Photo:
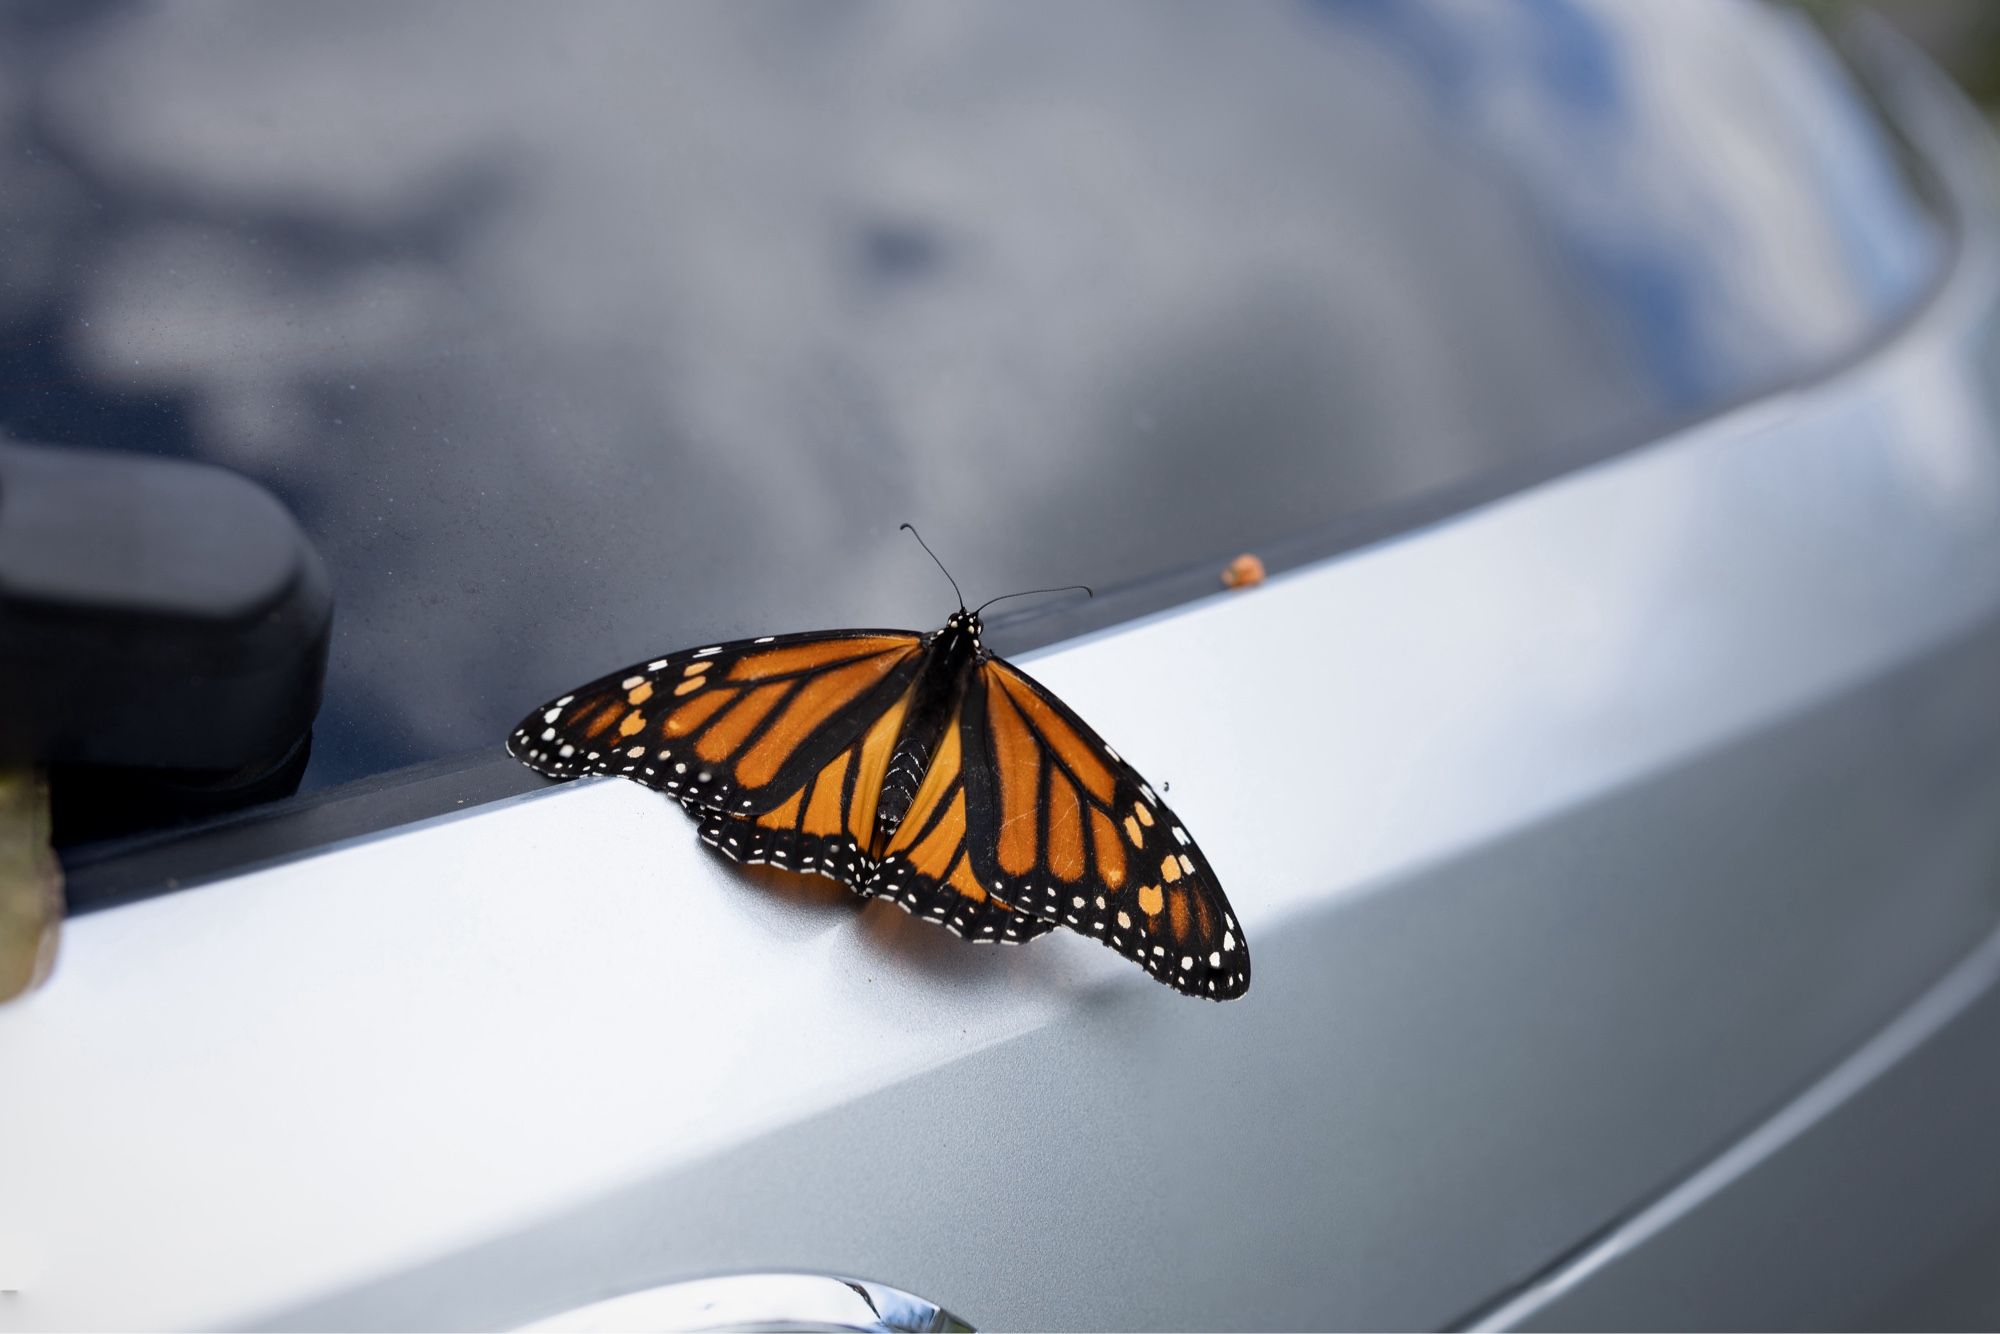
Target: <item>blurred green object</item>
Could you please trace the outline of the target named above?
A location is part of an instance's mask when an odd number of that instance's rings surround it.
[[[1989,0],[1791,0],[1796,6],[1831,28],[1860,11],[1867,11],[1890,23],[1934,59],[1990,117],[2000,117],[2000,7]]]
[[[50,844],[49,800],[46,782],[31,769],[0,769],[0,1004],[24,994],[45,979],[53,968],[63,910],[62,875]]]

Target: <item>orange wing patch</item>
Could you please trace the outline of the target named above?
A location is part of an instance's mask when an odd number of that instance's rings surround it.
[[[896,833],[881,851],[884,856],[907,849],[928,825],[939,806],[960,780],[962,745],[956,718],[946,731],[938,751]]]
[[[835,712],[881,682],[906,654],[883,653],[826,671],[801,683],[777,719],[737,761],[736,772],[737,781],[747,788],[760,788],[771,781],[804,740]]]
[[[1100,802],[1110,803],[1115,787],[1115,777],[1099,753],[1074,731],[1063,717],[1010,672],[990,672],[987,677],[1001,681],[1014,704],[1088,791]]]
[[[669,739],[683,738],[701,726],[738,695],[735,689],[724,689],[704,694],[677,709],[666,717],[661,729],[664,736]]]
[[[1050,774],[1049,819],[1047,862],[1051,873],[1066,883],[1074,883],[1082,877],[1086,867],[1081,806],[1075,789],[1059,770]]]
[[[868,847],[873,841],[876,814],[886,773],[911,697],[907,690],[890,709],[870,728],[859,748],[853,800],[850,804],[848,827],[857,843]]]
[[[988,893],[978,882],[972,867],[970,857],[961,853],[947,883],[964,898],[975,903],[985,903],[989,897]]]
[[[1023,875],[1034,867],[1037,851],[1036,823],[1041,754],[1025,722],[1003,692],[990,691],[987,703],[999,792],[999,828],[997,851],[1000,868],[1009,875]]]
[[[602,707],[595,712],[579,719],[579,727],[586,738],[595,740],[626,712],[625,705],[621,700],[614,698],[606,701]]]
[[[811,796],[801,828],[804,832],[822,837],[833,837],[840,833],[845,824],[842,807],[846,772],[851,759],[851,752],[844,751],[817,775],[811,784]]]
[[[900,637],[877,636],[835,639],[824,642],[772,649],[746,655],[732,666],[728,678],[735,681],[753,681],[817,670],[858,658],[907,652],[911,647],[910,640]]]
[[[866,846],[872,828],[884,773],[911,696],[907,690],[892,707],[883,713],[856,744],[837,754],[782,804],[753,821],[759,828],[831,840],[850,835],[857,846]],[[787,687],[782,683],[758,687],[754,693]],[[749,698],[739,708],[749,708]]]
[[[946,879],[961,854],[966,828],[965,797],[961,788],[942,817],[933,823],[930,829],[908,854],[909,864],[922,874],[938,880]]]
[[[696,746],[696,753],[705,760],[720,761],[736,750],[748,737],[792,687],[785,681],[760,686],[751,690],[704,732]],[[706,699],[721,698],[726,692],[717,692]]]
[[[1105,812],[1094,808],[1090,811],[1093,846],[1100,875],[1109,887],[1116,889],[1124,883],[1125,876],[1124,853],[1117,828]]]
[[[805,791],[803,787],[782,805],[755,819],[757,824],[769,829],[794,830],[800,828],[800,817]]]

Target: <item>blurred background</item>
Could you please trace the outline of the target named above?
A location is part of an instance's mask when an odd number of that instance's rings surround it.
[[[1802,0],[1802,7],[1829,23],[1839,23],[1864,10],[1894,26],[1935,60],[1990,117],[2000,113],[2000,10],[1979,0],[1876,0],[1875,4],[1854,0]]]
[[[1806,13],[1760,8],[1733,50],[1704,51],[1713,20],[1659,21],[1645,6],[1326,3],[1054,9],[838,5],[505,7],[446,3],[309,9],[43,0],[0,10],[0,429],[16,439],[200,459],[242,471],[291,507],[330,566],[338,610],[307,790],[492,746],[537,699],[677,644],[839,624],[932,625],[949,609],[943,583],[896,525],[917,522],[972,596],[1082,581],[1111,591],[1222,563],[1243,549],[1322,555],[1672,428],[1839,358],[1920,297],[1944,250],[1922,190]],[[1932,6],[1917,29],[1959,53],[1978,7]]]

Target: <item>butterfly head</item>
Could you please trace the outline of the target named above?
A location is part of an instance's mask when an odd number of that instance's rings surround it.
[[[962,607],[949,616],[941,633],[946,637],[962,636],[968,640],[972,651],[980,651],[983,624],[977,611],[968,611]]]

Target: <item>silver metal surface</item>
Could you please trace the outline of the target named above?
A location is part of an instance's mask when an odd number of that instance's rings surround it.
[[[725,1276],[664,1285],[580,1307],[524,1326],[524,1330],[594,1334],[598,1331],[855,1331],[859,1334],[949,1334],[972,1329],[933,1302],[882,1284],[824,1275],[791,1273],[763,1273]]]
[[[1838,376],[1394,542],[1036,657],[1032,668],[1153,779],[1204,841],[1257,953],[1257,986],[1228,1007],[1182,1000],[1090,942],[1059,935],[1015,951],[974,950],[889,908],[738,874],[701,853],[680,811],[626,783],[583,784],[73,923],[60,982],[0,1014],[0,1142],[38,1146],[6,1167],[0,1252],[24,1258],[0,1326],[508,1327],[601,1295],[750,1267],[889,1274],[988,1327],[1438,1327],[1483,1309],[1662,1195],[1847,1058],[2000,927],[2000,468],[1994,224],[1979,188],[1953,181],[1966,244],[1944,292],[1895,342]],[[1915,132],[1961,162],[1986,143],[1916,88]]]
[[[1986,1283],[1964,1294],[1975,1304],[1955,1312],[1941,1303],[1934,1272],[1981,1243],[2000,1221],[2000,1157],[1992,1147],[2000,1121],[2000,932],[1996,934],[1853,1055],[1666,1195],[1471,1324],[1478,1329],[1731,1328],[1981,1328],[2000,1307],[1994,1252],[1985,1253]]]

